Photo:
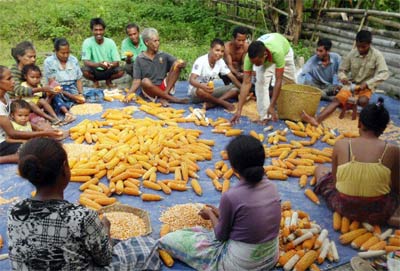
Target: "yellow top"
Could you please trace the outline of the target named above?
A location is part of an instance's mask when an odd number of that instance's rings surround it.
[[[369,197],[375,197],[388,194],[391,190],[390,186],[391,182],[391,170],[381,163],[387,148],[387,145],[386,145],[381,157],[376,163],[369,163],[356,161],[352,151],[351,142],[350,140],[349,145],[351,161],[338,166],[336,176],[336,187],[338,191],[346,195],[352,196]]]

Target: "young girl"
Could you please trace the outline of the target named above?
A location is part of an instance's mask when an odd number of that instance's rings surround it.
[[[54,125],[59,125],[62,121],[58,119],[57,115],[51,106],[44,97],[42,92],[37,92],[32,95],[34,96],[26,97],[19,97],[28,102],[33,112],[39,116],[44,118],[50,121]],[[41,87],[40,80],[41,82],[42,74],[40,68],[33,64],[25,65],[22,69],[22,75],[26,81],[20,84],[21,86],[29,88],[37,88]],[[44,113],[41,108],[42,108],[46,111]],[[50,99],[53,96],[49,96]],[[45,113],[46,112],[50,114]]]
[[[68,162],[67,153],[59,142],[48,138],[38,138],[27,141],[21,148],[19,155],[20,159],[18,167],[21,176],[35,186],[37,193],[33,198],[26,198],[8,209],[8,234],[9,254],[12,270],[160,270],[160,262],[155,241],[149,237],[138,237],[121,241],[113,240],[109,237],[110,223],[104,215],[101,221],[98,213],[81,205],[71,203],[64,199],[64,191],[69,183],[71,174]],[[112,243],[118,243],[113,248]]]
[[[28,139],[30,138],[44,136],[56,138],[61,136],[63,132],[56,130],[49,130],[45,131],[29,132],[17,131],[13,128],[9,118],[11,101],[7,93],[8,91],[13,93],[14,87],[14,82],[12,78],[10,70],[4,66],[0,66],[0,163],[15,163],[18,161],[18,157],[16,153],[21,144],[22,143],[9,143],[5,141],[7,136],[12,138],[19,139]]]
[[[234,270],[238,271],[251,270],[269,270],[274,267],[279,255],[279,243],[278,238],[281,216],[280,196],[275,185],[268,180],[263,178],[264,174],[263,167],[265,156],[264,149],[260,141],[250,136],[239,136],[231,141],[227,147],[228,156],[231,166],[240,176],[240,183],[223,194],[220,201],[219,209],[209,205],[199,213],[203,218],[211,220],[214,227],[213,232],[198,227],[180,230],[168,234],[160,239],[160,245],[174,257],[184,262],[197,270]]]

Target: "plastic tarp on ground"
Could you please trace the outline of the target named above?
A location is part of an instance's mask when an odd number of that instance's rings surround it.
[[[203,190],[203,196],[199,197],[191,190],[184,192],[174,192],[170,195],[163,195],[164,200],[157,202],[144,202],[138,197],[125,195],[121,196],[116,196],[121,203],[130,205],[147,210],[150,214],[153,231],[151,235],[155,239],[159,238],[160,223],[159,218],[162,212],[167,208],[177,204],[192,203],[206,203],[218,206],[221,194],[215,190],[209,178],[204,172],[206,168],[213,168],[216,161],[221,160],[220,151],[224,149],[230,139],[223,135],[212,133],[211,127],[201,127],[191,124],[180,124],[188,128],[200,129],[204,132],[199,138],[215,140],[216,144],[213,148],[213,159],[209,161],[203,161],[198,163],[201,169],[199,173],[199,180]],[[320,267],[324,270],[347,263],[357,252],[348,246],[341,246],[338,240],[340,234],[332,230],[332,212],[328,210],[324,202],[317,206],[304,196],[304,189],[299,188],[297,179],[289,177],[288,181],[275,181],[283,201],[290,200],[294,209],[300,209],[309,213],[312,219],[329,231],[329,237],[336,242],[341,260],[337,263],[330,265],[326,263]],[[17,165],[0,165],[0,197],[7,199],[14,197],[21,199],[29,197],[34,188],[30,183],[17,175]],[[0,232],[4,240],[4,247],[0,250],[0,254],[8,253],[8,247],[6,235],[7,223],[7,210],[11,204],[2,204],[0,208]],[[393,121],[398,127],[400,122],[400,101],[384,96],[386,106],[389,110]],[[80,194],[79,188],[80,183],[71,182],[65,190],[65,199],[71,202],[77,202]],[[251,129],[259,133],[263,133],[264,126],[251,122],[243,116],[240,122],[236,127],[244,130],[247,135]],[[221,108],[216,108],[207,111],[206,116],[212,118],[223,117],[229,119],[232,115]],[[176,96],[182,97],[186,96],[187,88],[187,82],[178,82],[176,88]],[[78,116],[77,121],[65,127],[67,129],[77,124],[85,118],[94,119],[100,119],[101,113],[93,115]],[[103,103],[103,109],[124,107],[126,105],[118,101]],[[191,268],[177,261],[171,270],[191,270]],[[9,260],[0,261],[0,270],[9,270]],[[275,129],[284,129],[286,126],[282,120],[272,124]],[[133,118],[151,117],[141,111],[133,112]],[[173,104],[172,107],[187,109],[191,106],[198,107],[202,105],[179,105]],[[313,146],[320,149],[329,146],[319,141]],[[172,174],[163,176],[159,176],[161,180],[171,178]],[[288,132],[288,140],[297,138]],[[372,97],[372,102],[377,101],[378,94]],[[238,181],[234,176],[232,186]],[[73,143],[68,138],[64,143]],[[270,164],[270,159],[266,159],[266,164]],[[164,266],[162,270],[170,270]],[[103,178],[101,182],[108,183]],[[322,101],[321,106],[327,105]],[[151,190],[147,192],[158,193]],[[143,193],[147,189],[142,188]]]

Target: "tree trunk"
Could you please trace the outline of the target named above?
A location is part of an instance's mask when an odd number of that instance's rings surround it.
[[[351,39],[355,40],[356,33],[343,30],[324,25],[319,25],[304,23],[303,26],[313,30],[318,30],[334,34]],[[386,47],[395,48],[400,48],[400,44],[399,44],[395,41],[386,40],[375,38],[374,37],[373,44],[381,45]]]
[[[320,23],[331,27],[349,30],[357,31],[358,27],[355,23],[349,22],[345,22],[333,20],[325,20]],[[400,32],[398,31],[393,31],[381,29],[378,29],[370,27],[365,27],[362,29],[370,31],[373,35],[377,35],[384,36],[384,38],[391,38],[398,39],[397,42],[400,42]],[[306,22],[311,24],[315,23],[315,20],[309,20]]]
[[[294,44],[297,44],[301,33],[302,27],[303,9],[303,1],[301,0],[296,0],[296,7],[294,24],[293,41]]]
[[[381,19],[377,17],[372,16],[368,16],[368,20],[372,22],[377,22],[375,23],[381,24],[385,26],[392,27],[398,29],[400,29],[400,23],[399,23],[392,21]]]
[[[334,12],[343,12],[351,14],[364,14],[366,10],[364,9],[358,9],[340,8],[325,8],[321,11],[325,13]],[[368,10],[368,14],[371,15],[375,15],[379,16],[388,17],[400,18],[400,13],[392,12],[381,11],[375,10]],[[308,12],[314,12],[318,11],[318,9],[314,9],[308,8],[304,10]]]

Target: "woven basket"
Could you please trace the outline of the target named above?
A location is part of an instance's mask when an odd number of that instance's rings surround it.
[[[111,212],[124,212],[131,213],[141,218],[144,222],[146,227],[146,232],[142,235],[146,235],[151,234],[152,230],[149,213],[147,211],[128,205],[117,203],[111,205],[103,207],[98,210],[98,212],[100,215],[104,213]]]
[[[283,85],[279,96],[277,102],[277,107],[278,115],[280,119],[286,119],[294,121],[301,121],[301,114],[303,110],[311,116],[314,116],[317,111],[319,104],[321,96],[321,91],[317,88],[311,86],[295,84],[286,84],[288,85]]]

